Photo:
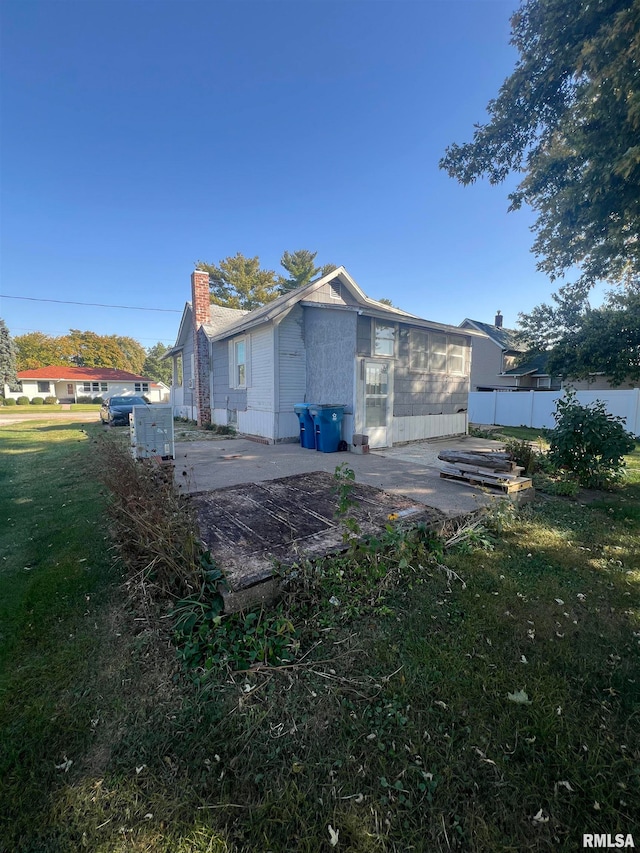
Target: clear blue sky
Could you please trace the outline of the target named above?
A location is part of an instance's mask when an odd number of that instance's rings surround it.
[[[11,295],[181,310],[189,296],[189,276],[197,260],[215,262],[232,254],[259,255],[264,268],[278,269],[283,250],[317,249],[319,262],[343,264],[365,292],[432,320],[457,324],[467,317],[491,322],[498,307],[510,325],[555,289],[534,267],[530,211],[508,214],[507,186],[462,188],[437,167],[447,144],[467,141],[516,60],[509,42],[509,19],[517,0],[347,0],[175,1],[4,0],[2,4],[2,244],[0,293]],[[175,341],[180,314],[121,310],[1,299],[0,312],[15,337],[31,329],[62,335],[70,328],[135,336],[144,346]]]

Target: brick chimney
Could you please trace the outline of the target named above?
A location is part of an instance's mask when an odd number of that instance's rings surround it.
[[[210,375],[209,342],[201,326],[210,322],[210,303],[209,276],[208,272],[201,270],[195,270],[191,276],[193,325],[195,374],[194,379],[194,397],[198,412],[197,423],[201,426],[211,422]]]
[[[500,310],[498,310],[495,316],[494,323],[495,327],[498,328],[502,328],[503,324],[503,317]]]

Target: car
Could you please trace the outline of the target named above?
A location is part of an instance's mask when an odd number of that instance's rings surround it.
[[[134,406],[138,406],[149,405],[148,401],[142,397],[136,396],[114,396],[103,401],[100,411],[100,418],[103,424],[112,426],[129,424],[129,417]]]

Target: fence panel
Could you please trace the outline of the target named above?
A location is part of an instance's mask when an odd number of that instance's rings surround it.
[[[469,422],[479,424],[489,424],[507,426],[524,426],[536,428],[552,428],[556,425],[553,416],[558,398],[562,396],[563,392],[532,391],[528,392],[473,392],[469,393]],[[583,405],[587,405],[597,400],[603,401],[607,409],[611,414],[619,416],[625,420],[626,428],[636,436],[640,438],[640,388],[625,390],[579,391],[576,395],[578,401]]]

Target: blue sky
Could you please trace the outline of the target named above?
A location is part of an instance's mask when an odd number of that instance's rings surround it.
[[[457,324],[467,317],[491,322],[498,308],[509,326],[555,289],[534,267],[530,211],[507,214],[509,185],[461,187],[437,167],[447,144],[467,141],[517,58],[509,43],[509,19],[517,0],[392,0],[263,0],[256,2],[49,0],[3,0],[2,9],[1,293],[17,296],[181,310],[189,295],[189,276],[197,259],[214,262],[238,252],[259,256],[263,267],[278,270],[283,250],[317,249],[319,262],[343,264],[366,293],[433,320]],[[145,346],[175,340],[180,313],[85,307],[1,298],[0,313],[15,336],[32,329],[62,335],[71,328],[134,336]]]

